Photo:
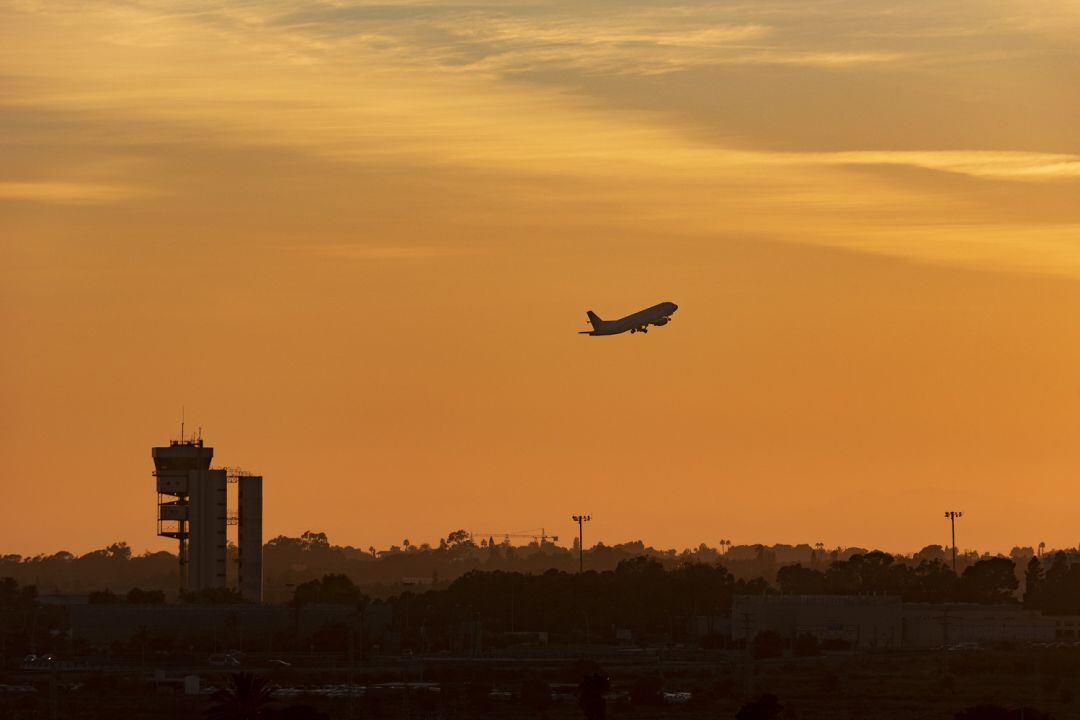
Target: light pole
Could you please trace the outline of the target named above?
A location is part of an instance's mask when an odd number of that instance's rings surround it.
[[[572,520],[578,523],[579,527],[579,573],[583,573],[583,524],[591,520],[591,516],[587,515],[573,515]]]
[[[956,564],[957,554],[955,532],[955,520],[963,516],[963,511],[945,511],[945,517],[950,520],[951,528],[952,550],[952,568],[955,574],[956,570]]]

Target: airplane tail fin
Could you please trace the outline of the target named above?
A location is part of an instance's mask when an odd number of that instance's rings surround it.
[[[592,311],[590,309],[587,314],[589,321],[594,329],[594,330],[598,330],[603,322],[603,320]]]

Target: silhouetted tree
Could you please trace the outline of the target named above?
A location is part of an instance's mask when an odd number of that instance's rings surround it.
[[[1046,570],[1042,587],[1039,608],[1049,614],[1071,614],[1080,611],[1080,575],[1080,566],[1073,566],[1065,552],[1059,551],[1054,554],[1049,566]]]
[[[184,602],[194,604],[220,605],[225,604],[239,604],[247,602],[238,590],[231,588],[222,588],[204,588],[196,592],[186,592],[182,594],[181,598]]]
[[[1010,551],[1009,556],[1017,567],[1025,567],[1031,558],[1037,556],[1035,549],[1029,546],[1022,547],[1014,546]]]
[[[448,547],[456,547],[470,542],[470,536],[468,532],[462,529],[449,532],[446,539],[446,543]]]
[[[799,564],[781,567],[777,572],[777,584],[781,594],[808,595],[824,594],[826,586],[825,574],[817,570],[806,568]]]
[[[1019,586],[1013,561],[1003,557],[982,559],[965,569],[957,586],[958,599],[964,602],[991,604],[1015,601],[1014,592]]]
[[[958,580],[957,576],[945,562],[939,559],[920,561],[918,565],[911,569],[906,586],[901,594],[902,599],[907,602],[931,602],[936,603],[945,602],[953,598]]]
[[[987,704],[972,707],[958,712],[954,715],[954,720],[1053,720],[1052,716],[1029,707],[1011,709],[996,705]]]
[[[484,713],[490,712],[492,708],[491,698],[492,686],[490,683],[482,682],[470,682],[465,685],[465,695],[466,701],[470,709],[475,712]]]
[[[116,604],[122,602],[120,596],[106,588],[106,589],[89,593],[87,598],[88,604]]]
[[[943,546],[935,544],[926,546],[921,550],[915,554],[914,559],[923,562],[939,562],[944,563],[948,558]]]
[[[629,695],[631,703],[637,706],[656,706],[663,705],[664,701],[662,692],[664,685],[663,679],[657,675],[642,675],[635,678],[631,683],[629,689]]]
[[[266,717],[272,720],[330,720],[329,715],[310,705],[303,704],[287,706],[279,710],[268,710]]]
[[[298,606],[306,604],[341,604],[358,605],[362,603],[366,605],[368,598],[353,582],[349,577],[343,574],[336,573],[325,575],[319,579],[303,583],[297,586],[294,592],[293,603]]]
[[[329,543],[328,536],[323,532],[306,531],[301,535],[301,539],[308,548],[316,547],[319,548],[329,548]]]
[[[519,697],[521,702],[524,706],[534,709],[543,717],[553,702],[551,687],[543,678],[536,674],[529,674],[523,679]]]
[[[784,642],[780,635],[774,631],[770,630],[766,630],[758,633],[754,638],[752,644],[752,650],[754,658],[759,659],[764,659],[777,658],[783,656],[784,646]]]
[[[610,681],[606,674],[600,673],[590,673],[583,678],[579,686],[579,703],[586,720],[604,720],[606,713],[606,703],[605,694],[610,688]]]
[[[164,604],[165,600],[165,595],[163,591],[157,590],[144,590],[136,587],[129,590],[126,596],[127,603],[132,604]]]
[[[809,657],[821,655],[821,646],[817,637],[807,633],[803,633],[798,636],[793,644],[793,654],[800,657]]]
[[[210,698],[214,704],[207,711],[207,716],[213,720],[254,720],[268,717],[267,706],[272,700],[274,689],[265,679],[248,672],[241,672],[229,675],[228,685],[215,691]]]
[[[740,708],[735,716],[736,720],[773,720],[781,715],[783,710],[783,706],[775,695],[770,693],[766,693],[747,703]]]
[[[13,577],[4,577],[0,579],[0,607],[7,608],[17,608],[31,606],[36,602],[37,592],[36,587],[32,585],[20,587],[18,582]]]
[[[1025,571],[1025,581],[1023,601],[1024,607],[1030,609],[1040,609],[1042,606],[1042,593],[1045,580],[1045,576],[1042,565],[1038,557],[1034,556],[1030,560]]]

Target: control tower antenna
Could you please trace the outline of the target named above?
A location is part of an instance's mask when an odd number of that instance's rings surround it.
[[[185,408],[182,404],[181,428],[180,439],[181,443],[185,440]]]

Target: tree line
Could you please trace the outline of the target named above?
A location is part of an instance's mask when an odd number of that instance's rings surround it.
[[[1024,584],[1017,582],[1013,560],[1001,557],[983,558],[956,573],[941,559],[923,560],[915,564],[876,550],[815,567],[796,564],[780,568],[773,583],[763,577],[739,578],[721,562],[666,562],[661,558],[642,556],[620,560],[613,569],[583,572],[549,569],[539,573],[472,569],[449,583],[378,596],[345,573],[330,573],[298,584],[288,600],[295,608],[308,604],[350,605],[356,608],[355,619],[362,628],[366,612],[381,617],[401,645],[421,651],[471,652],[497,644],[534,641],[529,635],[545,631],[551,643],[613,643],[628,636],[637,642],[721,643],[735,595],[786,594],[895,595],[907,602],[1023,603],[1025,607],[1051,614],[1080,614],[1080,566],[1062,551],[1043,561],[1034,556],[1024,567]],[[45,645],[50,632],[64,629],[63,608],[40,603],[36,586],[7,577],[0,580],[0,629],[7,651]],[[164,592],[136,588],[122,594],[103,589],[90,595],[90,602],[107,603],[155,604],[165,601]],[[317,641],[322,649],[342,651],[357,623],[350,626],[323,628]],[[244,602],[235,592],[223,590],[182,597],[183,602],[227,603]]]
[[[539,574],[551,569],[572,572],[578,565],[578,549],[554,544],[539,538],[526,545],[512,545],[507,538],[475,537],[463,530],[454,530],[434,545],[410,543],[407,539],[384,550],[332,544],[325,533],[308,531],[298,537],[278,536],[264,544],[265,599],[270,602],[286,602],[297,585],[330,574],[344,574],[372,595],[386,597],[400,592],[410,583],[422,582],[441,587],[475,570]],[[178,567],[176,554],[162,551],[137,554],[124,542],[80,555],[64,551],[38,556],[0,555],[0,577],[9,576],[24,584],[34,584],[42,594],[109,592],[122,597],[133,589],[164,593],[167,599],[177,599]],[[780,570],[794,566],[826,574],[833,563],[872,554],[864,548],[826,548],[821,544],[732,545],[722,540],[716,548],[704,544],[682,550],[658,549],[637,541],[614,545],[596,544],[585,549],[585,567],[599,572],[614,570],[621,562],[639,557],[652,558],[669,570],[688,564],[723,565],[735,578],[750,580],[761,577],[773,585],[780,583]],[[932,544],[912,556],[893,556],[895,565],[917,570],[923,564],[935,569],[948,560],[945,548]],[[1035,551],[1031,548],[1014,548],[1010,556],[1016,565],[1019,580]],[[958,559],[958,572],[990,556],[964,552]],[[815,585],[814,576],[804,574],[805,582]],[[236,559],[235,547],[229,546],[230,560]],[[785,582],[796,583],[800,576],[790,575]],[[841,581],[834,573],[828,584]]]
[[[611,571],[581,573],[550,570],[540,574],[471,571],[443,588],[420,592],[408,591],[380,600],[371,597],[345,575],[333,574],[297,586],[293,600],[294,604],[321,603],[353,604],[361,614],[375,602],[391,606],[394,627],[405,646],[421,650],[465,651],[531,631],[546,631],[552,642],[581,643],[612,643],[625,631],[636,641],[670,642],[695,640],[708,645],[708,623],[694,620],[715,618],[719,629],[730,615],[734,596],[753,594],[884,594],[900,596],[906,602],[1020,603],[1049,612],[1080,613],[1080,570],[1073,570],[1066,555],[1055,557],[1054,572],[1045,574],[1032,597],[1023,597],[1010,558],[988,558],[976,561],[958,574],[941,560],[925,560],[913,566],[879,551],[832,562],[824,570],[796,565],[781,568],[775,585],[762,578],[738,579],[722,564],[685,563],[669,568],[655,558],[640,557],[622,561]],[[339,628],[336,636],[345,642],[346,628]]]

